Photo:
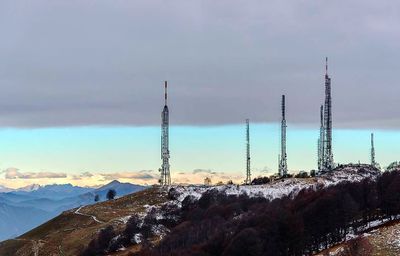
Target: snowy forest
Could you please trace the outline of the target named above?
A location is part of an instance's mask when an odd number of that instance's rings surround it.
[[[133,216],[128,222],[125,230],[121,232],[114,230],[111,226],[101,231],[98,237],[91,242],[82,255],[98,255],[118,250],[133,243],[142,243],[141,251],[134,255],[147,255],[151,256],[166,255],[260,255],[311,255],[333,245],[355,237],[369,229],[376,222],[396,220],[400,213],[400,170],[390,172],[386,172],[374,179],[366,179],[360,182],[342,183],[319,190],[315,190],[308,188],[304,189],[293,199],[287,196],[270,201],[261,197],[255,197],[228,195],[215,189],[205,192],[198,200],[189,194],[183,201],[181,207],[171,204],[165,204],[162,208],[163,218],[157,218],[157,212],[149,212],[142,222],[137,216]],[[166,227],[170,230],[157,245],[153,246],[152,240],[154,229],[159,224]],[[173,201],[175,195],[172,187],[167,196]]]

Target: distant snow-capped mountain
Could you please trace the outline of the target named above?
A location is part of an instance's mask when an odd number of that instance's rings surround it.
[[[30,184],[32,185],[27,185],[27,186],[16,189],[15,191],[22,191],[29,192],[37,190],[41,187],[39,184]]]
[[[27,195],[31,197],[38,198],[46,198],[54,200],[61,199],[68,197],[78,196],[78,195],[86,193],[95,190],[91,188],[87,188],[76,186],[69,184],[57,184],[41,186],[35,184],[12,192],[11,193],[19,195]]]

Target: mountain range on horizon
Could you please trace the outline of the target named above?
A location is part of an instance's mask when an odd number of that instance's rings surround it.
[[[83,188],[87,188],[96,189],[114,182],[117,182],[122,183],[117,180],[114,180],[109,183],[96,185],[90,186],[77,186],[73,185],[70,183],[62,183],[58,184],[58,183],[42,185],[35,183],[34,183],[24,186],[17,188],[11,188],[0,184],[0,193],[4,193],[16,191],[23,191],[28,192],[36,190],[43,188],[48,188],[52,186],[56,187],[65,186],[69,186]]]
[[[37,226],[58,215],[62,212],[69,209],[81,206],[95,203],[94,199],[97,194],[101,201],[105,201],[108,190],[113,189],[117,192],[117,197],[123,196],[135,192],[142,190],[145,186],[128,183],[124,183],[114,180],[107,184],[97,188],[91,187],[81,187],[70,184],[61,184],[43,185],[34,184],[16,189],[11,189],[0,185],[0,241],[17,236]]]

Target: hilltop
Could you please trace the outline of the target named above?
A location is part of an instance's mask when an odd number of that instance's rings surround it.
[[[122,233],[128,220],[133,215],[143,220],[151,211],[157,220],[168,219],[165,209],[169,207],[181,208],[184,200],[189,197],[196,200],[209,191],[215,190],[230,196],[238,196],[246,194],[250,197],[257,198],[261,197],[270,200],[287,196],[293,198],[303,189],[319,190],[342,183],[355,182],[365,179],[374,179],[379,176],[379,171],[369,166],[344,166],[331,173],[318,177],[304,179],[290,178],[276,181],[263,185],[245,186],[233,185],[211,186],[172,186],[169,192],[158,187],[154,187],[113,200],[76,208],[64,212],[55,218],[15,239],[8,240],[0,244],[0,255],[14,255],[13,252],[17,251],[18,255],[33,255],[32,253],[39,252],[39,255],[78,255],[91,241],[97,237],[99,231],[111,225],[117,233]],[[169,231],[169,224],[162,225],[158,224],[153,229],[151,241],[157,244]],[[136,245],[126,246],[112,255],[126,255],[130,252],[134,252],[140,249],[140,238]]]
[[[263,197],[269,200],[271,200],[285,196],[295,197],[302,189],[311,189],[316,190],[339,184],[343,182],[357,182],[367,178],[374,179],[381,174],[379,170],[368,165],[346,165],[337,168],[333,171],[316,177],[306,178],[293,178],[281,179],[262,185],[240,185],[204,186],[173,186],[179,195],[177,199],[182,202],[186,196],[190,195],[197,199],[205,192],[214,189],[225,193],[228,195],[236,195],[245,194],[251,197]]]

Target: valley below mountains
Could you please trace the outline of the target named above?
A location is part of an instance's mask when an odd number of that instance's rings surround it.
[[[116,190],[118,197],[139,191],[145,188],[144,186],[136,185],[128,183],[121,183],[117,181],[113,181],[108,184],[97,188],[79,187],[69,184],[40,186],[38,185],[33,185],[23,188],[14,190],[1,187],[0,194],[0,241],[18,236],[43,223],[59,215],[64,211],[81,206],[93,204],[96,195],[99,196],[100,201],[106,200],[106,194],[110,188]]]

